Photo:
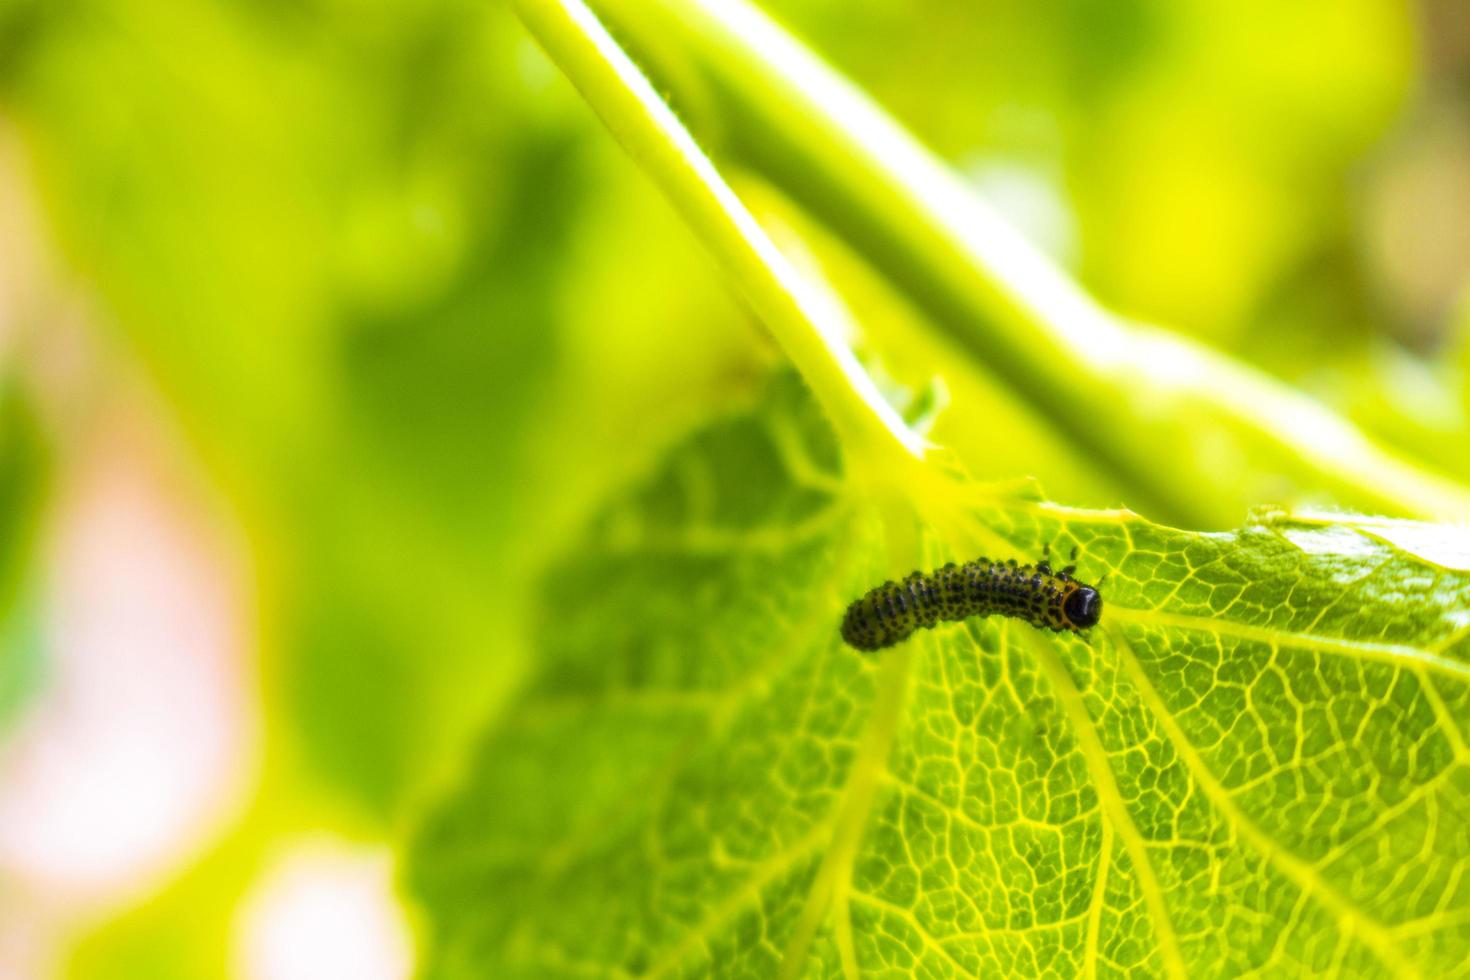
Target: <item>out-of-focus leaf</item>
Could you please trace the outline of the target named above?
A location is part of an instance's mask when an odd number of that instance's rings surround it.
[[[308,748],[322,771],[342,780],[377,812],[388,814],[422,769],[422,755],[432,750],[435,719],[467,684],[485,684],[486,669],[509,663],[507,643],[484,645],[501,602],[483,596],[502,594],[512,566],[497,558],[512,538],[527,488],[513,474],[524,473],[535,413],[545,401],[558,346],[557,300],[566,284],[563,261],[583,199],[573,188],[582,159],[575,140],[539,137],[506,149],[513,215],[498,215],[496,230],[476,229],[489,240],[471,243],[465,269],[443,292],[394,314],[361,314],[344,331],[341,354],[345,401],[357,423],[342,439],[358,479],[375,484],[344,507],[340,489],[300,501],[317,543],[300,556],[312,589],[293,604],[298,627],[283,668]],[[391,570],[410,555],[414,576],[398,577]],[[420,663],[429,646],[439,649],[437,665]],[[547,193],[546,173],[559,174],[556,193]],[[394,515],[394,497],[410,502]]]
[[[1470,943],[1470,751],[1470,571],[1442,546],[1461,532],[1405,521],[1389,526],[1264,513],[1234,534],[1191,534],[1151,524],[1128,512],[1075,511],[1028,499],[976,496],[959,529],[920,525],[924,563],[1080,549],[1080,575],[1105,581],[1103,623],[1086,635],[1052,635],[1000,618],[943,626],[875,658],[844,648],[835,629],[845,603],[890,574],[880,527],[845,488],[820,419],[788,385],[757,409],[712,423],[670,454],[649,481],[613,504],[545,582],[538,674],[525,695],[490,733],[461,786],[431,819],[412,856],[411,879],[434,924],[430,976],[799,974],[1081,975],[1087,971],[1222,977],[1246,972],[1446,975],[1464,967]]]
[[[675,221],[647,214],[650,196],[633,169],[590,132],[585,116],[504,11],[461,1],[390,6],[229,4],[187,8],[145,0],[124,5],[68,4],[48,8],[25,37],[27,56],[6,80],[7,109],[25,128],[60,248],[108,312],[97,320],[137,354],[245,519],[263,571],[268,711],[309,781],[330,787],[384,821],[449,752],[445,748],[516,676],[523,569],[541,561],[542,540],[635,461],[663,443],[713,393],[744,384],[749,329],[700,265]],[[630,256],[629,241],[650,230],[660,239]],[[682,321],[702,327],[660,338],[657,327]],[[663,274],[679,288],[648,289]]]
[[[455,731],[511,676],[512,645],[482,639],[507,617],[508,589],[526,545],[513,542],[532,418],[558,365],[559,304],[572,270],[569,232],[585,200],[572,189],[588,157],[574,130],[539,110],[534,122],[519,111],[527,74],[513,56],[522,42],[502,14],[461,2],[368,11],[327,3],[285,10],[233,4],[180,9],[146,1],[122,6],[57,5],[26,36],[28,56],[7,81],[8,108],[26,129],[61,248],[109,311],[96,319],[139,356],[242,513],[260,558],[271,645],[265,650],[271,725],[291,733],[289,759],[307,762],[306,774],[385,820]]]
[[[45,484],[46,455],[39,426],[21,392],[12,382],[0,375],[0,735],[41,679],[43,669],[37,612],[25,586]]]

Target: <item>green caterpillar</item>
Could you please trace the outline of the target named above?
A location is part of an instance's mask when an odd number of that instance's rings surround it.
[[[993,561],[983,558],[960,565],[949,563],[933,573],[914,572],[901,582],[889,581],[869,591],[847,608],[840,631],[845,642],[858,650],[873,651],[905,641],[917,628],[932,628],[941,622],[998,614],[1021,619],[1038,628],[1079,632],[1094,626],[1100,619],[1103,602],[1098,590],[1073,578],[1074,565],[1055,572],[1046,560],[1035,565]]]

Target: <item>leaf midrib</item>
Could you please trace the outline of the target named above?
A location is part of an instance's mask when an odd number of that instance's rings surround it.
[[[864,832],[867,828],[880,774],[886,770],[887,760],[899,728],[912,658],[911,645],[900,645],[885,653],[877,676],[875,700],[859,753],[853,764],[838,812],[829,849],[809,890],[792,936],[783,952],[780,979],[785,980],[796,977],[804,965],[812,942],[840,890],[844,897],[850,883],[852,867]],[[852,957],[843,955],[844,964]]]
[[[1145,840],[1135,825],[1119,790],[1105,749],[1075,683],[1049,643],[1037,635],[1030,642],[1038,666],[1050,685],[1059,705],[1070,722],[1099,799],[1103,821],[1110,824],[1122,840],[1133,863],[1137,882],[1155,925],[1155,933],[1166,969],[1177,980],[1188,976],[1161,886],[1154,872]]]

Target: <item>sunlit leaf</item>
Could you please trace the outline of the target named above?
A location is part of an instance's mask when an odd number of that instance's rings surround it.
[[[924,563],[1079,549],[1079,575],[1105,582],[1103,623],[1085,636],[1055,635],[996,618],[940,627],[873,659],[843,647],[835,629],[845,603],[899,569],[887,565],[880,526],[840,480],[821,421],[786,387],[765,407],[713,423],[672,452],[648,482],[613,504],[545,583],[540,671],[519,703],[489,735],[463,783],[432,818],[413,855],[412,882],[431,915],[433,976],[634,975],[1006,975],[1311,973],[1442,975],[1463,967],[1470,938],[1470,724],[1470,574],[1432,563],[1367,525],[1265,513],[1237,533],[1197,535],[1156,526],[1126,511],[1075,511],[1028,499],[975,497],[962,531],[923,528]]]

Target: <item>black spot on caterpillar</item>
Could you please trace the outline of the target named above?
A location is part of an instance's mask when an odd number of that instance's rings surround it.
[[[900,582],[887,581],[848,606],[840,631],[845,642],[858,650],[875,651],[906,640],[917,628],[932,628],[940,622],[998,614],[1018,618],[1038,628],[1079,632],[1094,626],[1101,616],[1102,598],[1096,589],[1073,578],[1074,565],[1055,572],[1046,560],[1035,565],[993,561],[983,558],[960,565],[949,563],[931,574],[915,572]]]

